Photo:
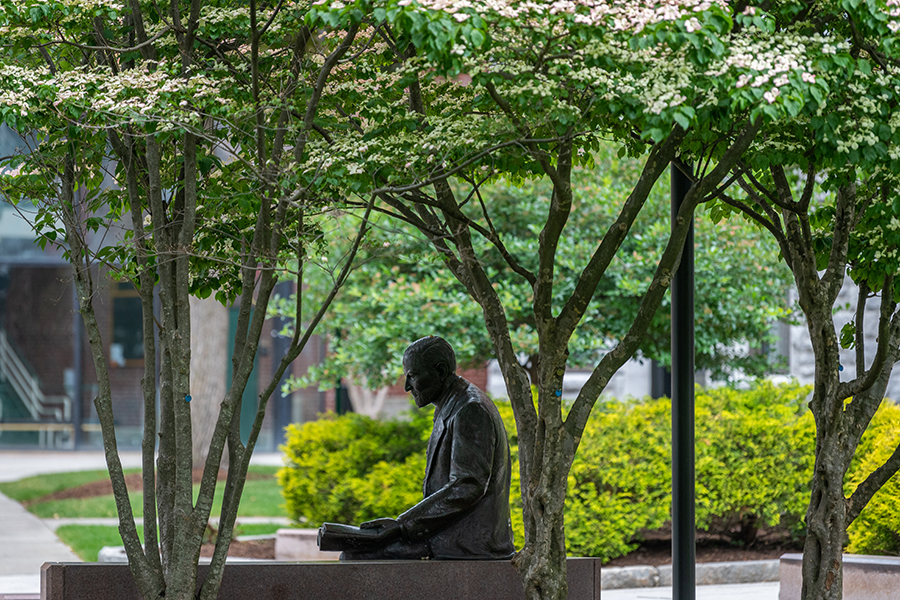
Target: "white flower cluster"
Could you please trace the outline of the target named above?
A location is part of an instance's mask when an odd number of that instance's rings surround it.
[[[875,249],[873,256],[874,261],[882,261],[886,260],[895,261],[898,257],[898,250],[896,244],[888,243],[891,238],[896,239],[896,233],[888,233],[900,230],[900,220],[895,216],[882,209],[880,213],[879,223],[860,231],[860,239],[869,247]]]
[[[659,0],[653,1],[629,0],[527,0],[523,2],[515,0],[417,0],[417,4],[425,8],[455,14],[464,9],[469,9],[481,15],[495,14],[505,18],[528,20],[546,15],[571,14],[576,22],[588,25],[605,25],[621,31],[640,31],[651,24],[688,18],[686,26],[689,31],[700,29],[700,22],[690,16],[717,6],[726,9],[728,4],[723,0]],[[398,4],[409,5],[413,0],[403,0]]]
[[[900,31],[900,0],[886,0],[887,15],[890,18],[886,26],[893,32],[897,32]]]
[[[201,11],[199,22],[200,27],[216,24],[229,23],[240,20],[249,20],[249,8],[247,7],[229,9],[220,7],[214,7],[204,6]],[[264,20],[268,17],[264,14],[261,18]]]
[[[227,77],[215,79],[203,74],[188,78],[177,77],[168,72],[163,63],[156,70],[130,69],[115,73],[102,69],[78,69],[51,74],[47,69],[28,69],[7,65],[0,67],[0,103],[17,107],[23,117],[29,111],[40,111],[49,108],[64,111],[63,106],[72,106],[83,110],[88,109],[97,116],[104,114],[129,119],[140,116],[163,122],[193,122],[201,119],[196,110],[199,105],[219,106],[228,102],[225,90],[235,83]]]
[[[873,147],[881,141],[878,132],[885,119],[883,109],[889,105],[886,98],[871,94],[871,88],[878,85],[891,90],[897,84],[882,74],[872,74],[865,76],[857,74],[858,80],[845,85],[844,91],[850,100],[836,109],[842,116],[840,125],[836,127],[834,133],[835,137],[832,141],[840,153],[847,154],[866,146]],[[900,124],[900,115],[895,111],[886,118],[892,137]],[[892,144],[888,149],[889,156],[896,159],[897,149]]]
[[[819,47],[823,53],[833,53],[839,48],[843,49],[846,44],[840,43],[833,45],[820,38],[815,38],[789,35],[777,40],[759,41],[751,37],[737,37],[731,41],[728,55],[722,63],[707,73],[711,76],[720,76],[730,71],[739,73],[734,88],[751,88],[764,89],[764,99],[771,104],[781,95],[782,88],[791,84],[791,75],[795,75],[803,82],[812,84],[816,82],[816,75],[813,71],[813,61],[809,51]]]
[[[19,116],[26,117],[31,106],[37,99],[35,90],[50,74],[46,68],[40,69],[28,69],[15,65],[0,65],[0,105],[8,106],[17,111]]]
[[[64,7],[72,9],[79,9],[83,11],[93,11],[98,8],[106,10],[112,10],[118,12],[124,11],[124,3],[116,0],[57,0],[58,3]]]

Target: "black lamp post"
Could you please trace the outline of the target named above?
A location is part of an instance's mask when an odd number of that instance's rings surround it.
[[[673,600],[695,600],[695,502],[694,437],[694,280],[693,223],[691,225],[679,265],[672,282],[671,296],[672,414],[672,545],[673,567]],[[671,168],[671,200],[673,229],[677,213],[691,186],[690,179],[673,164]]]

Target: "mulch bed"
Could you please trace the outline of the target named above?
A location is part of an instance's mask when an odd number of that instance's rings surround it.
[[[26,502],[25,507],[53,500],[80,499],[113,494],[112,484],[109,479],[102,479],[49,494]],[[142,473],[133,473],[125,476],[125,481],[129,492],[143,491],[143,478]],[[199,484],[202,478],[203,469],[193,469],[192,474],[192,480],[194,484]],[[263,474],[248,472],[247,480],[257,480],[269,478],[271,476]],[[218,474],[218,481],[224,481],[227,476],[227,471],[221,469]]]
[[[698,563],[778,559],[786,552],[799,552],[803,549],[797,546],[778,544],[758,543],[749,548],[740,548],[723,541],[698,540],[696,555]],[[671,542],[667,540],[656,540],[642,544],[636,551],[615,559],[604,565],[604,567],[618,567],[640,565],[658,566],[671,564]],[[275,559],[274,539],[268,540],[232,541],[229,550],[229,556],[259,559]],[[201,556],[211,556],[214,546],[210,544],[202,546]]]
[[[793,540],[785,532],[777,530],[761,530],[755,542],[747,546],[739,545],[727,537],[698,532],[696,540],[696,563],[703,563],[779,559],[784,553],[795,552],[802,552],[802,540]],[[614,559],[604,565],[606,567],[618,567],[642,565],[658,566],[671,564],[671,532],[667,527],[660,531],[644,532],[645,541],[635,550],[628,554]]]
[[[275,539],[266,539],[264,540],[258,540],[244,541],[232,540],[229,549],[228,556],[233,557],[275,560]],[[214,544],[204,544],[201,548],[201,556],[206,557],[211,557],[214,549]]]

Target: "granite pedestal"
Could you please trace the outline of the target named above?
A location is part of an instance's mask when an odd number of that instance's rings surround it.
[[[283,600],[305,598],[321,600],[425,600],[430,598],[461,600],[524,600],[524,590],[518,574],[510,561],[380,561],[344,563],[296,563],[274,562],[238,563],[226,565],[218,600]],[[41,572],[41,600],[141,600],[127,565],[92,563],[44,563]],[[569,600],[600,600],[600,558],[569,558],[568,563]],[[198,578],[205,577],[207,566],[200,565]]]
[[[879,556],[851,555],[844,554],[843,559],[843,600],[900,600],[900,558]],[[784,554],[780,562],[780,589],[779,600],[799,600],[801,595],[802,579],[802,554]]]

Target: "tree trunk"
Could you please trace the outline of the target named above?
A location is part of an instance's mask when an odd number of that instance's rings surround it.
[[[804,545],[801,600],[842,600],[842,556],[846,535],[846,501],[844,496],[843,483],[854,448],[850,447],[845,424],[844,403],[840,393],[839,367],[840,363],[839,346],[831,311],[834,300],[821,285],[815,285],[800,301],[805,313],[816,362],[816,371],[813,396],[810,405],[816,424],[816,451],[809,506],[807,512],[807,537]],[[804,279],[795,276],[799,284]]]
[[[807,537],[804,545],[802,570],[803,576],[801,600],[842,600],[842,554],[846,535],[845,502],[843,491],[843,478],[845,470],[829,459],[828,452],[821,452],[817,457],[810,504],[807,513]]]
[[[363,377],[361,385],[354,384],[349,379],[347,384],[350,400],[354,412],[376,419],[383,410],[385,401],[389,388],[383,387],[376,390],[372,390],[367,387],[367,382]]]
[[[568,469],[562,448],[554,447],[554,443],[545,438],[545,457],[539,474],[529,474],[531,478],[537,477],[537,482],[522,487],[523,513],[525,522],[526,542],[522,551],[518,553],[513,561],[524,582],[526,600],[565,600],[567,595],[564,509]]]
[[[193,468],[203,468],[220,410],[220,405],[226,394],[228,331],[228,309],[212,297],[202,300],[192,296],[190,300],[191,310],[192,330],[201,334],[192,336],[191,341],[190,392],[192,398],[191,403],[191,417],[193,434],[192,443],[192,460]],[[224,452],[221,467],[227,469],[228,457]]]

